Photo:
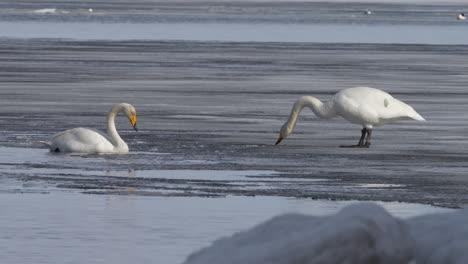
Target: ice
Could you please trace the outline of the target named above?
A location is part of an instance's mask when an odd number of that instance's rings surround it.
[[[468,102],[466,64],[468,57],[466,22],[456,21],[460,6],[415,6],[380,4],[277,2],[236,2],[117,0],[93,1],[92,5],[69,0],[59,1],[3,0],[0,9],[0,62],[0,113],[0,247],[1,263],[17,264],[30,263],[181,263],[192,252],[208,245],[218,238],[250,228],[279,214],[298,213],[313,215],[311,222],[325,221],[340,223],[331,235],[363,224],[362,231],[374,236],[391,227],[406,227],[415,241],[413,255],[420,260],[435,261],[462,256],[464,244],[451,245],[466,234],[448,219],[444,225],[415,224],[406,220],[396,220],[375,208],[375,214],[347,222],[324,217],[357,200],[376,201],[393,215],[404,218],[452,209],[431,206],[459,207],[468,204],[467,152]],[[290,112],[292,104],[299,96],[308,95],[327,100],[340,89],[363,85],[382,89],[413,106],[429,122],[400,122],[376,129],[373,147],[366,149],[342,149],[337,146],[356,143],[361,129],[340,119],[320,120],[305,112],[292,136],[280,146],[274,146],[278,131]],[[116,102],[130,102],[137,108],[140,131],[135,133],[124,118],[117,120],[119,131],[130,147],[129,155],[57,155],[50,153],[38,143],[63,130],[81,126],[105,130],[105,114]],[[56,7],[55,14],[36,14],[33,10]],[[376,230],[364,225],[363,219],[375,224]],[[370,17],[362,13],[367,7],[374,12]],[[381,254],[393,249],[383,243]],[[425,44],[385,44],[381,43],[421,43]],[[350,213],[341,215],[353,219]]]
[[[391,215],[384,209],[378,205],[366,203],[347,206],[335,215],[320,217],[297,214],[288,214],[275,217],[253,228],[216,241],[209,247],[201,250],[189,256],[184,264],[213,263],[270,263],[284,264],[291,263],[423,263],[468,263],[468,228],[466,224],[468,220],[468,209],[449,213],[428,215],[402,220]]]

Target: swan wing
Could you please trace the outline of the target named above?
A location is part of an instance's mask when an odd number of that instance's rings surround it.
[[[424,121],[426,120],[409,105],[399,100],[394,98],[390,98],[385,102],[386,104],[384,108],[380,110],[379,115],[382,123],[386,123],[399,120],[411,120]]]
[[[369,104],[367,102],[355,97],[350,97],[346,94],[341,94],[335,98],[334,97],[335,107],[340,116],[352,123],[359,124],[367,127],[371,127],[373,125],[378,122],[378,115],[374,108]]]
[[[357,87],[353,88],[345,89],[336,94],[336,102],[340,109],[340,114],[348,121],[366,126],[378,126],[387,123],[399,120],[425,120],[412,107],[394,98],[389,94],[383,91],[374,88],[366,87]]]
[[[51,151],[62,152],[92,153],[107,153],[114,152],[114,147],[107,137],[98,131],[92,129],[84,128],[75,128],[55,134],[48,142]]]

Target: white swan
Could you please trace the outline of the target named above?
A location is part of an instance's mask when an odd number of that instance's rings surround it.
[[[58,11],[57,10],[56,8],[46,8],[42,9],[34,10],[33,13],[40,14],[54,14]]]
[[[466,18],[464,14],[465,13],[461,13],[457,15],[457,20],[465,20]]]
[[[111,153],[126,154],[129,150],[127,145],[118,134],[115,125],[115,118],[118,113],[123,112],[127,116],[135,130],[137,131],[136,122],[136,110],[132,105],[125,103],[121,103],[114,106],[108,114],[107,119],[107,136],[97,131],[90,129],[81,127],[68,130],[55,134],[49,141],[43,142],[45,144],[50,148],[51,152],[64,152],[87,153]]]
[[[331,118],[336,116],[340,116],[352,123],[358,124],[363,126],[361,137],[357,145],[346,147],[369,147],[373,127],[400,120],[412,120],[425,121],[425,119],[420,115],[410,106],[394,98],[389,94],[383,91],[373,88],[365,87],[357,87],[344,89],[335,94],[330,101],[323,103],[319,100],[310,96],[303,96],[296,101],[292,109],[289,119],[281,128],[276,144],[279,144],[283,139],[291,134],[295,128],[298,117],[301,111],[305,107],[309,107],[318,117],[325,118]]]
[[[372,13],[372,11],[368,9],[367,8],[364,12],[365,15],[371,15]]]

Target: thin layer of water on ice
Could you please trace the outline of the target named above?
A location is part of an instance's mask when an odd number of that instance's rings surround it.
[[[108,263],[151,262],[156,255],[160,263],[181,263],[189,253],[208,245],[216,239],[253,226],[275,215],[290,212],[304,213],[317,216],[331,214],[355,201],[332,201],[259,196],[255,197],[229,196],[223,198],[171,197],[104,195],[83,195],[56,189],[47,194],[29,193],[20,194],[0,192],[2,203],[2,214],[0,214],[0,242],[4,247],[5,252],[15,251],[17,253],[4,255],[2,260],[6,263],[38,263],[42,261],[49,263],[62,263],[68,260],[76,260],[85,255],[95,263]],[[400,217],[408,217],[430,213],[451,211],[451,210],[424,205],[392,202],[377,202],[393,214]],[[126,252],[118,255],[114,252]],[[138,246],[128,247],[129,244]]]

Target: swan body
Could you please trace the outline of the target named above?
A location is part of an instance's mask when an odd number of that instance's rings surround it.
[[[354,147],[369,147],[372,128],[396,121],[401,120],[412,120],[425,121],[425,119],[420,115],[410,106],[394,98],[389,94],[378,89],[367,87],[355,87],[344,89],[335,94],[330,101],[324,103],[312,96],[304,96],[300,98],[295,102],[288,120],[281,128],[277,144],[292,133],[296,125],[298,117],[304,107],[309,107],[319,118],[331,118],[336,116],[340,116],[349,122],[363,126],[360,142]],[[367,135],[365,142],[363,138]]]
[[[118,113],[123,112],[129,119],[135,130],[137,130],[136,123],[136,110],[132,105],[125,103],[121,103],[114,106],[108,114],[107,119],[107,136],[96,130],[81,127],[68,130],[58,133],[51,137],[49,141],[43,142],[45,144],[49,147],[52,152],[62,152],[85,153],[112,153],[125,154],[129,151],[128,146],[119,135],[115,127],[115,118]]]
[[[40,14],[54,14],[58,11],[57,10],[56,8],[46,8],[42,9],[34,10],[33,13]]]
[[[464,13],[460,13],[459,15],[458,13],[457,20],[465,20],[466,19],[466,15],[465,17]]]
[[[365,15],[371,15],[372,13],[372,11],[368,9],[367,8],[364,12]]]

